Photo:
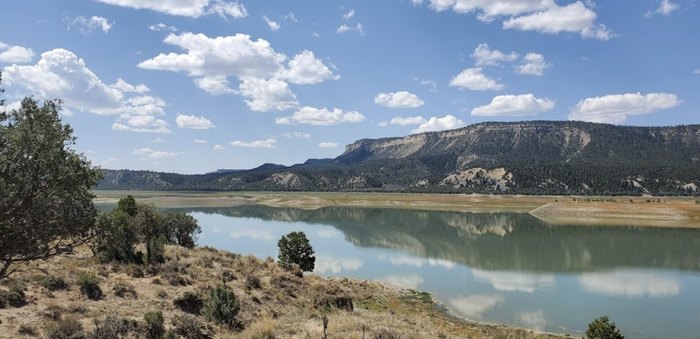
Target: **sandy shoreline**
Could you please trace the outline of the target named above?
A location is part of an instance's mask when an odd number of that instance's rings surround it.
[[[95,191],[97,204],[113,204],[122,197],[130,193],[141,202],[169,208],[186,207],[228,207],[249,204],[257,204],[275,207],[286,207],[308,209],[316,209],[331,206],[350,207],[393,208],[480,213],[495,213],[499,212],[528,213],[546,222],[554,224],[629,225],[653,227],[683,227],[700,228],[700,197],[606,197],[495,195],[376,193],[320,192],[204,192],[150,191]]]

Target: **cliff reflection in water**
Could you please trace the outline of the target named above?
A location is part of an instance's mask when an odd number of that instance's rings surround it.
[[[330,225],[343,232],[346,240],[360,247],[392,248],[425,258],[446,260],[467,265],[480,270],[558,272],[573,272],[620,268],[656,268],[700,271],[700,231],[691,229],[650,228],[614,226],[580,226],[547,224],[527,214],[507,213],[470,213],[367,208],[327,207],[315,210],[270,207],[255,205],[224,208],[189,208],[181,211],[289,222],[303,222],[309,224]]]

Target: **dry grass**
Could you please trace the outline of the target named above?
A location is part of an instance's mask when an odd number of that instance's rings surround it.
[[[166,328],[171,328],[174,320],[187,314],[174,305],[173,300],[188,290],[204,297],[207,289],[225,279],[241,302],[241,311],[238,316],[242,329],[232,331],[197,316],[206,331],[218,338],[240,337],[247,338],[321,338],[323,331],[322,314],[327,314],[329,320],[328,333],[330,338],[374,338],[377,334],[395,335],[401,338],[547,338],[553,336],[510,327],[478,324],[457,319],[442,312],[426,295],[375,282],[350,279],[326,279],[313,275],[300,277],[279,267],[273,260],[261,260],[251,256],[244,256],[208,248],[186,249],[169,245],[166,251],[168,261],[159,268],[145,268],[143,277],[134,277],[128,274],[134,269],[126,265],[107,265],[99,263],[85,253],[35,263],[23,268],[29,270],[12,277],[18,282],[25,284],[28,304],[18,308],[9,307],[0,311],[0,338],[14,338],[33,329],[43,336],[47,327],[55,326],[65,319],[76,319],[87,333],[93,331],[96,321],[103,321],[108,314],[130,321],[143,322],[143,315],[150,310],[159,310],[163,312]],[[105,294],[101,300],[93,301],[82,296],[75,281],[77,273],[86,272],[102,272],[100,285]],[[68,289],[50,291],[43,287],[35,269],[41,269],[54,276],[63,278],[68,284]],[[354,311],[339,310],[336,306],[341,298],[350,298],[354,306]],[[165,283],[164,275],[176,275],[188,281],[187,285]],[[260,288],[247,288],[246,283],[251,275],[260,279]],[[127,291],[122,297],[115,295],[116,290]],[[142,337],[143,334],[132,332],[131,337]]]

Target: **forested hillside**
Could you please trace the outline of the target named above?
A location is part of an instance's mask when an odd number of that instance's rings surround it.
[[[567,121],[534,121],[509,123],[482,123],[455,130],[417,134],[401,138],[363,139],[347,146],[345,152],[334,159],[316,159],[288,167],[266,164],[255,169],[239,171],[223,171],[200,175],[184,175],[143,171],[105,170],[105,178],[98,184],[100,189],[286,190],[303,191],[377,191],[514,194],[669,195],[698,195],[700,183],[700,125],[665,127],[635,127]]]

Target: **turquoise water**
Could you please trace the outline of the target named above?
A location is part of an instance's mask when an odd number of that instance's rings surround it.
[[[700,331],[700,231],[691,229],[550,225],[526,214],[497,213],[483,214],[386,209],[350,208],[325,208],[313,211],[259,206],[242,206],[229,208],[205,208],[181,209],[195,217],[203,228],[199,243],[244,254],[252,254],[262,258],[277,255],[277,240],[290,231],[305,231],[316,251],[316,273],[325,276],[343,276],[382,281],[429,292],[455,314],[478,321],[507,324],[554,332],[581,335],[590,321],[603,314],[608,314],[628,338],[698,338]]]

